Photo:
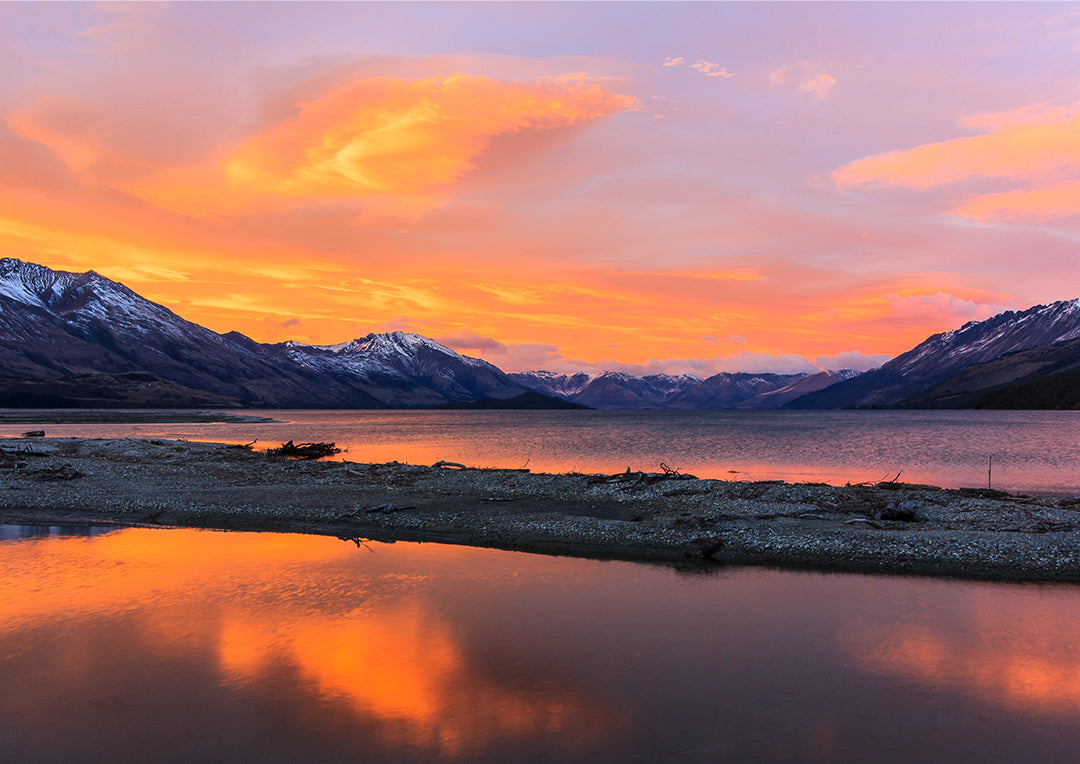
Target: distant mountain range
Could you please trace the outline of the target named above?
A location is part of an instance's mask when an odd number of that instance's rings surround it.
[[[723,373],[703,379],[689,375],[656,375],[636,376],[621,372],[562,374],[543,371],[510,373],[513,380],[533,390],[597,409],[632,409],[655,408],[682,409],[764,409],[779,408],[791,400],[857,374],[851,371],[783,375],[779,374]]]
[[[279,408],[421,408],[451,403],[514,398],[531,392],[594,408],[746,409],[893,406],[947,407],[989,405],[1000,398],[1011,407],[1024,407],[1028,395],[1069,408],[1069,376],[1080,368],[1080,330],[1080,300],[1002,314],[934,337],[876,370],[862,374],[848,371],[796,375],[725,373],[703,379],[689,375],[563,374],[542,371],[507,374],[486,361],[461,355],[429,338],[406,332],[375,333],[340,345],[314,346],[290,341],[265,345],[236,332],[219,334],[193,323],[94,272],[68,273],[5,257],[0,260],[0,407],[234,407]],[[530,407],[546,405],[535,396],[522,399]],[[1006,356],[1039,348],[1032,356]]]

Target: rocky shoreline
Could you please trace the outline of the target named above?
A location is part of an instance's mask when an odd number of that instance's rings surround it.
[[[236,445],[166,440],[47,438],[0,440],[0,522],[37,524],[96,523],[318,533],[354,540],[438,542],[587,557],[714,564],[754,564],[826,570],[916,574],[1019,581],[1080,581],[1080,498],[1025,497],[977,489],[952,490],[893,482],[849,486],[701,480],[672,471],[614,475],[536,474],[523,470],[469,468],[446,462],[434,466],[291,460]]]

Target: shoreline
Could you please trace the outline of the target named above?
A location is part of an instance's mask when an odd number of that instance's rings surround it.
[[[601,475],[532,473],[524,470],[327,461],[294,461],[227,444],[145,439],[0,438],[0,522],[31,524],[112,524],[149,527],[197,527],[226,530],[314,533],[355,541],[421,541],[573,556],[700,565],[756,565],[829,571],[904,574],[1035,582],[1080,582],[1080,499],[1018,496],[980,489],[948,489],[899,483],[848,486],[707,480],[671,473],[636,473]]]
[[[239,413],[235,410],[218,411],[203,409],[184,410],[166,409],[127,409],[119,410],[97,409],[66,409],[46,410],[0,409],[0,425],[70,425],[93,424],[196,424],[219,423],[247,424],[256,423],[275,423],[279,420],[262,416]]]

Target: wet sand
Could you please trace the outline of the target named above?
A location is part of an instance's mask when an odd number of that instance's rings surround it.
[[[616,475],[536,474],[521,470],[480,469],[443,466],[287,460],[232,445],[167,440],[39,438],[0,440],[0,521],[37,524],[82,523],[284,531],[331,535],[361,543],[365,540],[437,542],[601,558],[674,561],[695,564],[753,564],[833,570],[915,574],[1026,581],[1080,581],[1080,499],[1015,496],[978,489],[949,490],[898,483],[845,486],[705,480],[664,473],[632,473]]]

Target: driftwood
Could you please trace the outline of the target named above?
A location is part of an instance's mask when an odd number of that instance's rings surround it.
[[[243,444],[227,444],[223,447],[230,449],[234,449],[251,451],[253,447],[257,442],[257,438],[249,443]],[[331,446],[334,444],[330,444]]]
[[[17,446],[11,450],[3,448],[0,448],[0,456],[12,456],[23,457],[27,456],[38,457],[47,457],[51,455],[47,452],[35,452],[30,444],[25,445],[27,446]]]
[[[432,467],[437,469],[442,468],[450,468],[463,470],[468,469],[464,464],[442,460],[441,460],[432,465]]]
[[[271,456],[277,456],[296,459],[316,459],[340,453],[341,449],[335,447],[333,442],[304,443],[296,444],[290,440],[277,448],[268,449],[267,454]]]
[[[648,486],[659,482],[671,480],[698,480],[696,476],[682,473],[677,469],[671,468],[661,462],[662,473],[647,473],[640,471],[634,472],[628,467],[625,473],[608,475],[602,474],[592,475],[587,478],[587,485],[606,484],[620,484],[625,488],[631,491],[638,491]]]
[[[40,438],[45,436],[45,430],[36,430],[34,431],[29,431],[22,433],[22,437],[31,438]]]

